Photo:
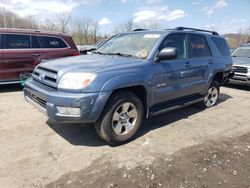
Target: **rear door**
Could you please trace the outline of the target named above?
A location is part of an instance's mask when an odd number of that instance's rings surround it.
[[[4,53],[3,70],[4,68],[3,74],[4,80],[8,81],[19,80],[19,77],[20,73],[25,72],[32,72],[34,68],[34,62],[36,58],[33,55],[34,51],[32,50],[31,49],[31,44],[30,35],[22,34],[4,34]]]
[[[39,39],[37,35],[31,35],[31,47],[33,52],[32,55],[34,59],[34,66],[38,65],[41,62],[43,54],[42,53],[41,45]]]
[[[3,45],[2,34],[0,34],[0,83],[3,79],[3,64],[4,58],[3,60],[4,55],[3,50]]]
[[[209,47],[205,36],[198,34],[188,34],[188,43],[189,55],[190,59],[189,62],[189,66],[188,68],[190,72],[190,86],[188,90],[189,93],[200,93],[204,90],[206,86],[206,82],[208,78],[209,71],[212,67],[213,61],[211,51]]]
[[[41,59],[46,61],[47,60],[63,57],[65,57],[69,56],[73,54],[74,50],[70,48],[70,47],[61,37],[49,36],[38,36],[41,46],[41,50],[42,56],[41,54]]]

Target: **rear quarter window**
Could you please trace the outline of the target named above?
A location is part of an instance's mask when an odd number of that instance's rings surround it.
[[[230,56],[230,51],[226,41],[224,38],[212,37],[211,38],[211,39],[216,46],[222,56]]]
[[[5,34],[5,45],[4,43],[5,49],[26,49],[31,47],[30,40],[30,35],[21,35],[9,34]]]
[[[60,38],[55,37],[39,36],[39,38],[41,45],[42,48],[64,48],[68,47],[66,43]]]

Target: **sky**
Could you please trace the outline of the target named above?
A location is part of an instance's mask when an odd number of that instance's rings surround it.
[[[179,26],[184,26],[215,30],[222,34],[229,33],[236,33],[240,30],[244,30],[250,27],[250,0],[170,0],[0,0],[0,7],[4,7],[6,10],[10,10],[23,17],[31,15],[41,22],[52,15],[65,13],[70,14],[72,18],[80,19],[86,17],[94,19],[99,23],[101,34],[109,33],[120,23],[130,20],[137,24],[157,23],[162,28],[173,28]]]

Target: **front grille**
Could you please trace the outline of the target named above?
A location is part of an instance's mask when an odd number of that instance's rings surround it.
[[[246,67],[234,66],[235,70],[235,72],[242,73],[248,73],[248,69]]]
[[[26,90],[25,92],[28,97],[35,102],[41,106],[45,108],[46,108],[46,103],[48,103],[44,100],[40,98]]]
[[[45,85],[53,88],[57,88],[57,71],[52,70],[42,67],[38,66],[40,67],[37,67],[34,71],[32,75],[33,79]]]

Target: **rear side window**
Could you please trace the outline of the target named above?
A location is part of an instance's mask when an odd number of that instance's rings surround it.
[[[208,45],[205,37],[201,35],[194,34],[190,34],[189,42],[189,46],[190,54],[191,58],[210,57],[211,56],[211,52]]]
[[[41,48],[41,46],[37,36],[31,36],[31,42],[32,48]]]
[[[55,37],[39,36],[39,38],[42,48],[64,48],[68,47],[66,43],[60,38]]]
[[[220,55],[226,56],[230,56],[230,53],[226,40],[222,38],[215,37],[211,37],[211,38],[213,42],[216,46],[220,52],[222,54]]]
[[[31,47],[30,40],[30,35],[19,35],[9,34],[5,34],[5,49],[26,49]]]
[[[3,49],[3,44],[2,35],[0,33],[0,49]]]

